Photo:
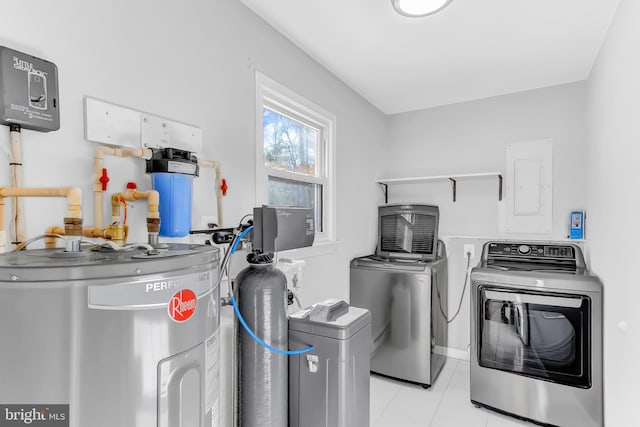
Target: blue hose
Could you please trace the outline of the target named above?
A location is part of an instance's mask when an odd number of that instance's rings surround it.
[[[231,254],[234,254],[236,250],[238,245],[244,236],[254,229],[253,225],[247,228],[235,239],[231,248]]]
[[[232,294],[231,301],[235,313],[240,323],[248,334],[259,344],[272,352],[283,355],[299,355],[311,351],[316,347],[310,346],[304,349],[298,350],[282,350],[271,346],[259,338],[249,327],[240,312],[235,300],[235,298]],[[234,254],[241,239],[253,229],[253,226],[250,226],[241,233],[235,240],[229,253]]]
[[[307,348],[299,350],[282,350],[271,346],[263,341],[249,328],[241,314],[237,305],[234,297],[232,295],[231,300],[234,310],[239,321],[247,333],[258,343],[262,346],[271,351],[278,354],[285,355],[297,355],[305,353],[311,351],[316,347],[312,346]]]

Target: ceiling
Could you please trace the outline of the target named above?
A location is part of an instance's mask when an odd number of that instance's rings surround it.
[[[437,14],[421,18],[407,18],[394,13],[390,0],[240,0],[247,6],[356,91],[385,113],[392,114],[583,80],[587,78],[620,0],[453,0],[450,6]]]

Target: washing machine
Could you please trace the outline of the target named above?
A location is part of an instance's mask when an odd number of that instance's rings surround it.
[[[480,264],[471,271],[471,388],[470,397],[473,404],[544,425],[568,427],[601,427],[603,423],[603,348],[602,327],[603,293],[602,282],[587,269],[581,248],[573,244],[546,242],[520,242],[500,241],[485,243]]]
[[[70,253],[57,249],[28,250],[0,255],[0,425],[42,425],[64,427],[119,427],[142,426],[167,427],[217,427],[219,384],[219,292],[218,288],[219,250],[210,246],[188,245],[170,245],[166,250],[137,249],[116,251],[105,249]]]
[[[447,258],[444,244],[439,241],[437,258],[433,261],[387,258],[374,255],[352,259],[350,267],[350,302],[352,306],[365,308],[371,312],[371,372],[419,385],[428,388],[433,384],[444,366],[448,334],[446,317],[448,304]]]

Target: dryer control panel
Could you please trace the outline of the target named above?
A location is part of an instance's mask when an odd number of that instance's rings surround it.
[[[534,243],[500,243],[494,242],[489,245],[488,252],[488,257],[520,257],[532,259],[560,258],[567,259],[571,259],[575,258],[575,252],[573,246],[563,245],[544,244]]]
[[[480,266],[494,268],[506,271],[543,271],[564,272],[576,274],[586,271],[583,255],[579,247],[575,245],[549,242],[536,242],[526,241],[520,242],[502,241],[500,242],[487,242],[484,246]]]

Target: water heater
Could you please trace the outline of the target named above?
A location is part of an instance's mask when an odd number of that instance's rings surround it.
[[[0,425],[18,425],[72,427],[206,427],[218,425],[219,361],[219,291],[218,286],[219,252],[216,247],[195,245],[172,245],[166,250],[150,252],[139,250],[68,253],[53,249],[28,250],[0,255],[0,371]]]

